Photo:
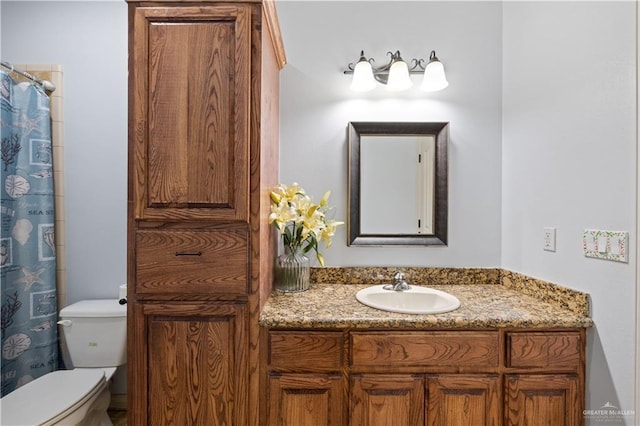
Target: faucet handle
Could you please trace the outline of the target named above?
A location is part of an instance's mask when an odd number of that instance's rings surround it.
[[[398,282],[399,281],[404,281],[405,277],[404,278],[404,273],[400,271],[396,271],[394,274],[394,281]]]

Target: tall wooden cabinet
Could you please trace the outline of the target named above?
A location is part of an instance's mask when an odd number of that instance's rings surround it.
[[[271,288],[276,236],[267,222],[269,207],[268,189],[278,182],[278,112],[279,72],[285,61],[274,4],[266,1],[129,1],[129,124],[128,255],[128,425],[258,425],[258,314]]]

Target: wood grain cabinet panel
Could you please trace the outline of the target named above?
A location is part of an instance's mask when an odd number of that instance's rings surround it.
[[[136,290],[138,294],[199,294],[216,294],[235,295],[246,294],[248,290],[248,269],[247,265],[248,253],[247,231],[228,231],[224,230],[208,231],[197,231],[141,230],[136,232]]]
[[[246,342],[246,307],[242,305],[199,303],[173,303],[169,304],[144,304],[137,309],[137,324],[145,330],[147,353],[139,355],[144,365],[137,364],[147,372],[147,378],[144,395],[136,395],[137,401],[146,408],[147,419],[140,418],[136,424],[163,425],[246,425],[247,366],[244,362],[248,350]]]
[[[495,332],[442,332],[438,331],[430,332],[351,332],[352,350],[352,364],[359,366],[375,366],[387,364],[397,366],[497,366],[499,361],[499,334]]]
[[[271,331],[269,335],[269,348],[268,361],[270,369],[281,371],[299,371],[303,372],[324,371],[340,371],[342,365],[344,345],[342,332],[285,332]]]
[[[578,426],[585,422],[582,414],[584,405],[584,392],[580,390],[579,379],[576,375],[509,375],[506,379],[506,396],[505,419],[505,426],[529,425]]]
[[[137,219],[172,220],[233,220],[249,222],[249,164],[251,57],[251,7],[246,5],[211,5],[191,6],[143,7],[137,8],[133,17],[135,30],[132,50],[134,107],[132,112],[134,134],[133,157],[135,211]]]
[[[498,375],[483,376],[479,375],[441,375],[428,378],[427,426],[495,426],[500,425],[501,402],[500,381]]]
[[[582,344],[583,344],[580,333],[576,332],[558,332],[554,333],[544,332],[514,332],[507,334],[508,355],[507,360],[508,366],[516,368],[533,367],[543,367],[547,368],[560,367],[574,368],[578,365],[581,358]]]
[[[341,375],[307,374],[303,375],[287,374],[270,374],[269,379],[268,426],[339,426],[344,424],[344,418],[346,413]]]
[[[350,426],[409,426],[424,425],[425,401],[425,379],[423,375],[405,375],[396,374],[392,375],[356,375],[351,378],[351,401]]]

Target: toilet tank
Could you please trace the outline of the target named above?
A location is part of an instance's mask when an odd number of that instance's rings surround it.
[[[126,305],[120,305],[117,299],[100,299],[79,301],[64,308],[60,311],[59,320],[69,354],[74,368],[103,367],[116,367],[126,363]]]

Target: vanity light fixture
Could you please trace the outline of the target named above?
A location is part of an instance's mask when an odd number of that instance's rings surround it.
[[[363,92],[373,90],[376,85],[376,81],[385,85],[388,91],[401,91],[410,88],[413,84],[410,78],[410,74],[424,74],[421,89],[425,91],[438,91],[448,87],[443,65],[436,56],[435,51],[431,51],[429,62],[425,65],[425,59],[412,59],[410,67],[402,58],[399,51],[386,53],[391,57],[389,63],[380,67],[373,67],[370,63],[375,62],[373,58],[367,59],[364,55],[364,51],[361,51],[359,60],[356,64],[350,63],[343,74],[353,74],[352,82],[350,88],[355,91]]]

